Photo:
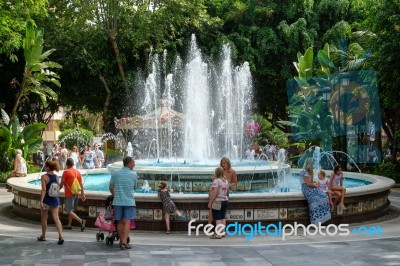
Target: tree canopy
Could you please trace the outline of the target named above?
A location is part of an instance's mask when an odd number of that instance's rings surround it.
[[[288,119],[287,108],[288,104],[286,80],[298,75],[292,62],[296,60],[298,51],[304,53],[310,46],[315,52],[323,49],[325,43],[339,49],[342,42],[357,43],[348,54],[348,62],[357,63],[362,54],[368,53],[373,59],[363,63],[377,72],[383,116],[383,126],[390,140],[394,139],[400,127],[399,115],[389,115],[399,111],[399,86],[400,4],[399,0],[291,0],[287,1],[217,0],[174,0],[170,1],[116,0],[34,0],[28,1],[9,1],[0,3],[0,86],[2,101],[6,102],[6,112],[11,113],[17,93],[10,83],[14,78],[21,80],[24,67],[22,48],[22,40],[28,21],[45,30],[44,50],[56,49],[50,58],[64,67],[57,71],[62,87],[50,86],[59,96],[53,106],[62,105],[76,112],[85,108],[91,112],[103,114],[104,130],[113,132],[113,119],[124,114],[128,98],[136,97],[135,86],[139,73],[146,74],[150,52],[160,53],[165,49],[169,51],[167,65],[171,66],[176,54],[185,55],[190,36],[194,33],[203,52],[210,57],[217,57],[223,43],[230,42],[234,63],[249,62],[254,80],[256,102],[254,111],[262,115],[273,114],[267,118],[272,122]],[[284,125],[276,125],[283,129]]]

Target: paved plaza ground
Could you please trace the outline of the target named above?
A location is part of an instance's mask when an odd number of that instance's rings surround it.
[[[196,236],[188,236],[186,232],[172,232],[169,236],[162,232],[133,231],[131,235],[132,250],[120,250],[116,244],[108,246],[103,242],[97,242],[95,238],[97,230],[93,228],[88,228],[82,233],[77,226],[73,231],[64,232],[65,243],[61,246],[57,245],[57,235],[54,225],[50,225],[46,242],[38,242],[35,238],[41,234],[40,224],[17,217],[13,214],[11,202],[12,194],[6,192],[5,188],[0,188],[0,265],[149,265],[230,265],[288,265],[292,266],[303,265],[400,265],[400,193],[400,189],[393,189],[389,198],[392,203],[390,213],[380,219],[361,224],[350,224],[350,229],[357,228],[362,225],[371,226],[381,226],[383,230],[383,236],[324,236],[290,236],[285,242],[279,237],[256,237],[251,241],[246,241],[243,236],[227,237],[221,240],[213,240],[204,235]]]

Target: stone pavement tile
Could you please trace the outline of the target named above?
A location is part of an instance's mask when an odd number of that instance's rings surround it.
[[[194,253],[196,252],[190,251],[172,251],[172,253],[174,256],[175,258],[175,256],[182,257],[191,257],[198,256]]]
[[[222,262],[226,264],[232,266],[230,265],[235,265],[239,266],[244,265],[246,261],[242,258],[222,258]]]
[[[83,264],[80,265],[87,266],[109,266],[107,262],[105,261],[97,261],[99,262],[94,261],[92,262],[87,262]],[[76,266],[78,265],[74,265],[72,266]]]
[[[172,252],[169,250],[158,250],[156,251],[150,251],[150,254],[153,255],[172,255]]]
[[[358,261],[354,261],[344,264],[347,266],[369,266],[382,265],[382,264],[368,261],[362,260],[356,260]]]
[[[137,254],[137,256],[134,252],[130,252],[130,258],[136,260],[150,260],[154,257],[152,255],[148,254]]]
[[[238,254],[243,258],[263,258],[263,257],[258,251],[253,248],[247,247],[233,247],[232,250]]]
[[[272,264],[265,259],[263,258],[244,258],[243,260],[245,261],[245,265],[256,266],[260,265],[265,266],[273,266],[273,264]]]
[[[198,262],[200,263],[190,264],[178,264],[181,266],[193,266],[191,265],[197,266],[201,266],[199,265],[204,266],[227,266],[229,265],[222,262],[208,262],[210,263]]]
[[[220,247],[214,247],[213,249],[215,253],[221,256],[221,258],[241,258],[241,253],[237,252],[238,251],[230,247],[222,246]]]
[[[294,266],[292,265],[299,266],[337,266],[344,265],[339,263],[339,264],[334,262],[322,260],[321,262],[321,259],[307,260],[303,260],[299,259],[298,261],[294,263],[282,262],[275,263],[272,265],[277,266]]]
[[[191,257],[179,257],[175,258],[176,261],[183,262],[200,262],[207,263],[220,262],[221,260],[222,259],[217,257],[211,256],[204,257],[200,256],[195,256]]]
[[[114,265],[115,264],[126,263],[130,263],[130,261],[131,263],[130,258],[110,258],[107,260],[110,264]]]
[[[85,255],[76,255],[68,254],[70,255],[64,254],[66,255],[62,255],[61,259],[66,260],[64,259],[73,260],[83,260],[85,259]]]
[[[171,247],[170,250],[173,251],[190,251],[194,248],[190,247]]]
[[[213,254],[215,253],[214,249],[210,248],[200,247],[194,247],[191,249],[195,252],[193,253],[200,254]]]
[[[62,266],[77,265],[82,265],[84,264],[84,260],[74,260],[65,259],[61,260],[61,261],[59,265]]]
[[[32,260],[23,260],[15,259],[12,264],[21,265],[41,265],[59,265],[61,261],[60,259],[44,259],[39,261],[39,263],[36,262]]]
[[[178,265],[181,266],[203,266],[205,265],[201,262],[195,262],[191,261],[193,262],[178,262]]]

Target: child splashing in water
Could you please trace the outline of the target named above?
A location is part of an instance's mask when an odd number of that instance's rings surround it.
[[[335,205],[334,204],[332,200],[332,191],[329,190],[328,183],[329,182],[327,178],[326,180],[326,175],[325,171],[321,169],[318,174],[318,179],[317,183],[319,188],[323,190],[323,191],[327,193],[329,200],[331,206]]]
[[[173,192],[173,190],[168,188],[166,182],[162,181],[159,186],[160,189],[158,191],[158,197],[161,199],[163,207],[163,213],[165,216],[166,229],[167,228],[166,234],[170,234],[170,214],[173,213],[178,217],[178,220],[185,221],[186,217],[179,212],[179,211],[172,200],[170,195],[169,192]]]

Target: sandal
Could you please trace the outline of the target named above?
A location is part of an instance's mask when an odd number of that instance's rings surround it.
[[[211,236],[210,239],[222,239],[222,237],[215,234]]]
[[[131,246],[129,244],[125,244],[126,249],[131,249]]]
[[[170,230],[168,230],[167,229],[166,234],[170,234]]]
[[[86,226],[86,220],[82,220],[81,227],[81,231],[84,231]]]
[[[45,237],[43,236],[41,236],[36,238],[38,239],[36,240],[41,241],[46,241]]]
[[[61,237],[60,237],[57,243],[58,245],[62,245],[64,243],[64,239]]]
[[[121,245],[120,243],[120,249],[123,250],[127,249],[127,245],[122,243]]]

